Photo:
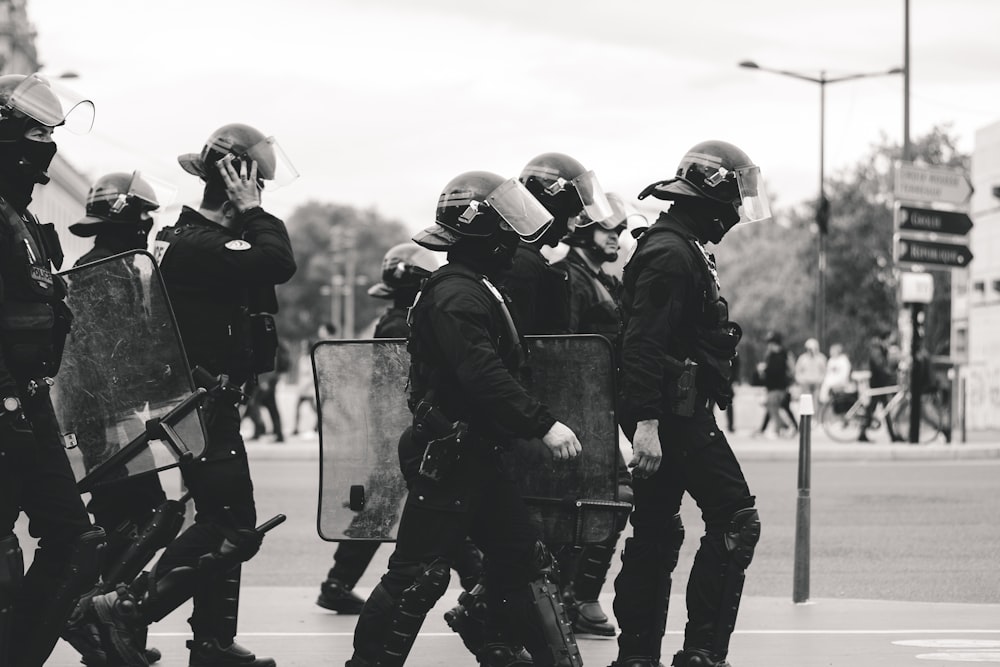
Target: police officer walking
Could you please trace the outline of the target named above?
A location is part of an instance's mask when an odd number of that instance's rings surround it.
[[[297,176],[272,138],[247,125],[231,124],[215,130],[200,153],[180,156],[181,167],[206,182],[200,208],[184,208],[176,225],[162,230],[153,245],[191,367],[199,366],[237,387],[274,368],[277,340],[272,315],[277,309],[274,286],[290,279],[296,269],[289,237],[282,221],[261,209],[261,192],[266,182],[282,183]],[[136,636],[145,626],[161,619],[193,595],[194,609],[190,622],[195,640],[188,642],[191,667],[230,665],[274,667],[274,659],[258,657],[235,642],[241,564],[257,553],[263,536],[255,529],[256,511],[246,450],[239,432],[238,391],[222,391],[211,397],[206,406],[207,444],[204,456],[181,469],[183,479],[196,504],[195,522],[168,546],[150,573],[128,586],[93,599],[96,616],[112,641],[115,653],[128,665],[147,665]]]
[[[427,613],[448,587],[452,555],[468,535],[485,554],[492,635],[485,650],[501,653],[513,642],[521,642],[538,665],[580,665],[579,654],[552,578],[553,560],[538,535],[515,483],[503,466],[500,451],[513,437],[540,438],[556,460],[573,459],[581,450],[576,436],[525,390],[514,377],[520,364],[521,342],[504,299],[493,285],[496,275],[508,268],[520,238],[539,238],[552,220],[516,179],[507,180],[488,172],[467,172],[448,182],[439,199],[435,224],[413,238],[420,246],[448,253],[449,263],[429,276],[412,310],[408,348],[411,356],[409,405],[414,414],[414,426],[403,433],[399,446],[401,466],[409,488],[388,570],[365,603],[356,628],[350,667],[403,665]],[[499,657],[511,665],[509,655],[477,656],[484,665]]]
[[[562,240],[571,247],[565,258],[551,266],[567,275],[569,304],[568,334],[600,334],[608,339],[615,350],[619,347],[622,324],[619,304],[621,296],[621,282],[602,268],[604,264],[617,261],[620,234],[625,231],[627,214],[623,200],[618,194],[607,193],[613,214],[605,220],[596,222],[584,214],[579,217],[575,226]],[[562,578],[564,600],[576,634],[614,636],[616,631],[597,599],[606,579],[619,538],[627,523],[628,515],[626,510],[616,520],[616,533],[604,543],[579,547],[562,547],[557,552]],[[618,451],[618,501],[628,502],[632,500],[631,477],[622,455]]]
[[[582,213],[594,221],[604,220],[612,214],[611,208],[593,171],[589,171],[576,159],[561,153],[544,153],[530,160],[520,174],[520,181],[554,218],[552,224],[537,238],[525,239],[518,245],[511,268],[502,276],[502,285],[511,302],[514,319],[519,332],[523,335],[558,334],[568,332],[568,291],[566,274],[551,267],[540,251],[544,246],[555,247]]]
[[[685,491],[696,500],[705,522],[705,534],[696,555],[687,588],[688,617],[683,649],[673,656],[675,667],[724,667],[747,569],[760,536],[760,522],[754,501],[734,453],[714,418],[713,406],[726,407],[731,400],[730,367],[741,334],[738,326],[729,320],[726,302],[720,295],[714,259],[703,244],[718,243],[737,222],[767,219],[770,213],[758,170],[743,151],[726,142],[708,141],[694,146],[681,160],[675,178],[649,185],[638,197],[652,196],[674,202],[638,240],[638,246],[625,269],[622,305],[625,324],[622,355],[621,396],[622,427],[633,445],[634,507],[631,517],[634,535],[625,542],[621,571],[615,582],[614,612],[621,628],[616,667],[656,667],[659,663],[671,583],[684,533],[678,511]]]
[[[35,184],[49,182],[47,171],[57,149],[52,137],[54,129],[64,123],[69,112],[84,113],[92,120],[93,104],[66,96],[37,74],[0,76],[0,664],[18,667],[39,667],[48,658],[78,598],[96,582],[104,532],[91,524],[62,444],[61,432],[48,394],[57,371],[72,315],[64,304],[65,284],[51,272],[62,264],[62,254],[53,225],[41,225],[27,209]],[[30,570],[24,573],[22,552],[13,529],[21,510],[28,515],[30,533],[40,539]]]

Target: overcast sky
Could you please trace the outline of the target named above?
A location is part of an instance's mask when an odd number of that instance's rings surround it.
[[[246,122],[277,138],[302,176],[295,183],[265,196],[265,205],[282,216],[309,199],[372,207],[415,230],[430,223],[441,186],[462,171],[481,168],[514,177],[532,156],[547,151],[567,152],[595,171],[605,188],[631,198],[648,183],[671,176],[683,151],[703,139],[723,139],[739,145],[760,165],[778,206],[797,205],[817,195],[819,162],[819,85],[736,66],[741,59],[812,75],[883,71],[903,64],[903,0],[725,0],[699,3],[670,0],[504,0],[498,3],[461,0],[175,0],[168,2],[29,0],[28,13],[38,32],[37,47],[46,73],[77,72],[72,88],[94,100],[97,110],[94,132],[83,138],[57,133],[64,154],[88,175],[142,168],[176,184],[185,203],[198,197],[197,181],[177,166],[176,154],[198,151],[214,128],[229,122]],[[976,129],[1000,120],[1000,0],[911,0],[911,135],[917,136],[936,124],[952,122],[963,149],[971,151]],[[897,75],[827,85],[827,174],[854,163],[881,134],[902,141],[904,80]]]

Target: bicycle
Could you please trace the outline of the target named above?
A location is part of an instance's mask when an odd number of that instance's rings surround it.
[[[911,397],[909,389],[898,385],[876,388],[870,388],[862,385],[858,387],[857,398],[844,410],[843,402],[834,397],[823,406],[820,415],[820,421],[826,434],[833,440],[839,442],[857,442],[865,422],[867,406],[875,396],[891,396],[886,403],[877,405],[872,415],[867,431],[878,431],[883,425],[887,417],[891,418],[897,432],[905,438],[909,430]],[[932,389],[921,395],[920,443],[931,442],[950,427],[950,413],[940,390]]]

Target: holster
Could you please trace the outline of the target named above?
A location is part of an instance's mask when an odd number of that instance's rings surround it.
[[[276,355],[278,347],[278,338],[274,316],[268,313],[251,313],[250,318],[250,332],[253,357],[253,370],[255,374],[261,374],[275,370]]]
[[[668,386],[668,395],[670,412],[674,415],[684,417],[692,417],[694,413],[697,397],[697,390],[696,383],[698,371],[698,364],[690,358],[686,358],[683,363],[683,368],[677,376]]]
[[[419,474],[434,481],[440,481],[446,477],[461,457],[462,443],[468,433],[468,424],[459,421],[450,422],[443,412],[426,401],[419,401],[414,410],[413,433],[418,442],[427,442],[419,468]]]

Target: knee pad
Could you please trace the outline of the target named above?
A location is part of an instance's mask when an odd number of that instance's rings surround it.
[[[755,548],[760,538],[761,526],[758,511],[754,508],[746,508],[738,511],[734,514],[724,535],[724,542],[732,560],[732,564],[741,570],[745,570],[752,560]]]
[[[450,565],[444,560],[435,560],[419,575],[411,586],[404,590],[400,598],[399,607],[408,614],[426,614],[446,591],[450,580]]]
[[[404,590],[397,603],[389,621],[389,626],[386,630],[383,648],[375,662],[375,667],[401,667],[406,659],[428,612],[447,589],[450,578],[450,566],[448,562],[438,559],[429,564],[416,578],[413,584]]]

